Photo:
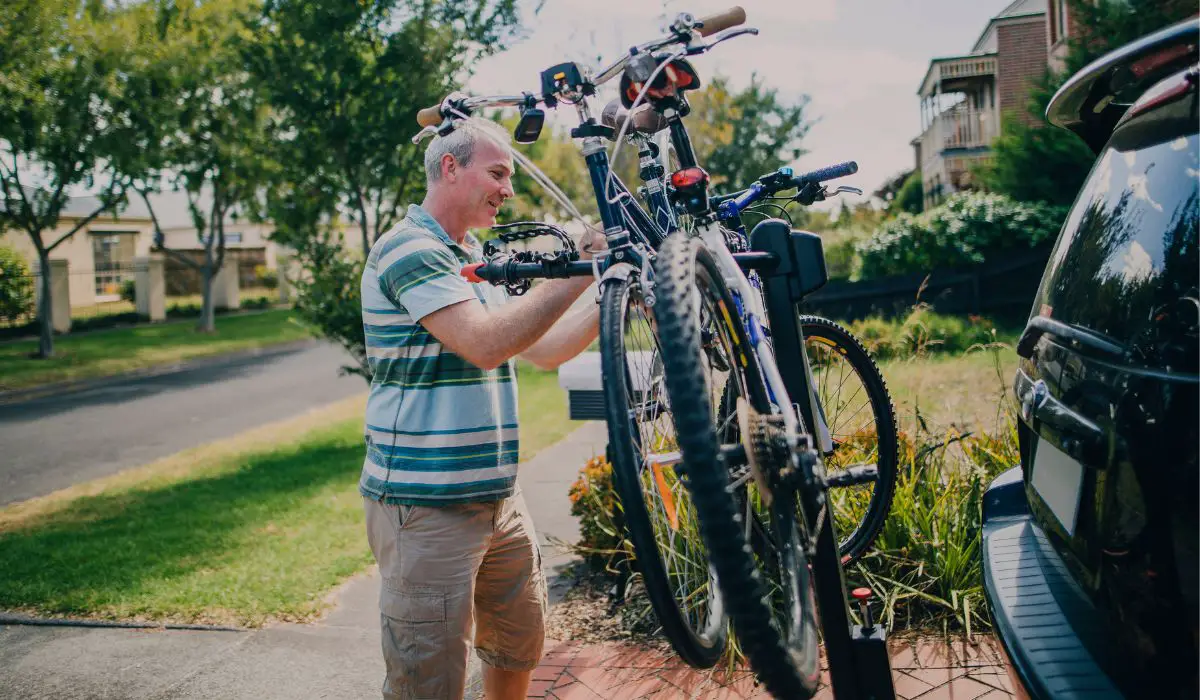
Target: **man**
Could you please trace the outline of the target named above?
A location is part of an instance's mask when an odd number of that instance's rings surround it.
[[[552,368],[583,351],[598,334],[598,312],[594,307],[563,318],[566,311],[588,286],[591,278],[545,281],[509,304],[502,288],[468,283],[459,273],[462,266],[479,260],[480,247],[467,229],[493,225],[501,205],[513,195],[507,134],[486,120],[470,120],[430,144],[425,155],[428,194],[420,206],[410,206],[406,217],[373,245],[362,279],[362,308],[368,358],[373,374],[366,415],[367,453],[360,482],[369,540],[383,579],[380,601],[383,651],[388,672],[382,689],[385,700],[463,697],[471,639],[484,667],[484,691],[490,699],[523,698],[543,649],[546,587],[533,525],[516,484],[518,450],[516,378],[512,358],[519,355],[544,368]]]

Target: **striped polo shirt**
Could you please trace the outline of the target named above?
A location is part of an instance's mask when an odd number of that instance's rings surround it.
[[[376,242],[368,257],[361,283],[362,311],[368,362],[373,375],[366,411],[365,431],[366,455],[358,489],[364,496],[404,505],[434,505],[498,500],[514,494],[518,457],[517,396],[515,365],[511,359],[494,370],[482,370],[445,348],[419,321],[425,316],[449,305],[476,298],[486,306],[506,303],[504,288],[471,284],[458,274],[463,265],[480,260],[480,245],[470,236],[458,246],[424,208],[412,205],[405,218]]]

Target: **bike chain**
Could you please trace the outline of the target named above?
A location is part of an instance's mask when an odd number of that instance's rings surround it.
[[[497,239],[504,244],[528,240],[542,236],[553,236],[563,244],[563,248],[553,252],[523,251],[507,252],[490,240],[485,243],[483,252],[485,262],[491,263],[504,256],[513,263],[539,263],[547,265],[564,264],[578,259],[578,251],[574,242],[562,228],[542,222],[526,221],[494,226],[491,229],[497,233]],[[503,285],[511,296],[523,296],[531,287],[531,279],[505,281]]]

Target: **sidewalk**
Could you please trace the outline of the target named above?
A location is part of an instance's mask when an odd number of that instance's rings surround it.
[[[765,690],[757,686],[750,671],[738,671],[728,675],[718,670],[702,671],[690,668],[673,655],[620,643],[585,645],[568,642],[549,643],[543,662],[535,672],[529,698],[560,700],[720,699],[769,698]],[[903,700],[1006,700],[1014,695],[996,641],[983,637],[977,647],[957,641],[949,645],[939,640],[901,641],[891,643],[891,663],[897,699]],[[825,671],[822,675],[823,688],[814,696],[819,700],[832,700],[834,696]]]

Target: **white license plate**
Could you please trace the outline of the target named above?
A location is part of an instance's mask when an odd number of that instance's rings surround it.
[[[1063,527],[1068,535],[1073,536],[1076,526],[1082,491],[1084,466],[1048,441],[1038,439],[1034,452],[1031,481],[1033,487]]]

